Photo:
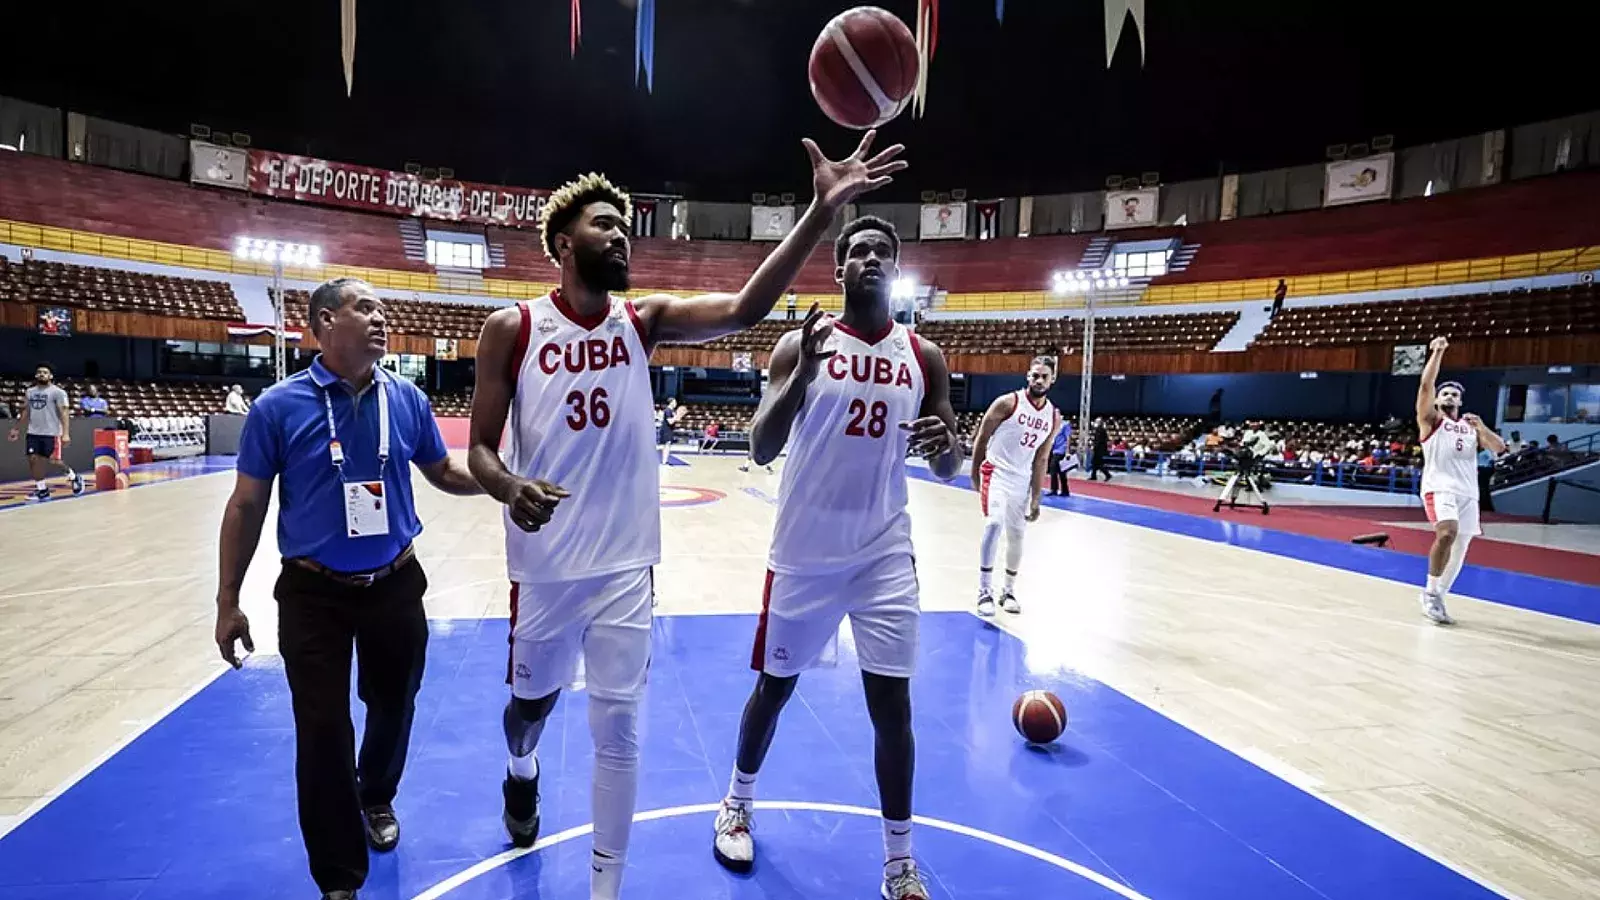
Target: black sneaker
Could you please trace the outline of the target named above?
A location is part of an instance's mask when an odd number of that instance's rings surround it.
[[[530,780],[518,779],[508,772],[503,783],[504,806],[502,820],[513,845],[519,848],[529,848],[537,842],[540,825],[540,797],[538,789],[538,775]]]
[[[386,852],[394,849],[400,837],[400,828],[392,807],[387,804],[364,809],[363,814],[367,842],[372,849],[379,852]]]
[[[335,890],[322,893],[322,900],[357,900],[357,892],[349,890]]]
[[[74,472],[70,477],[71,488],[74,495],[81,495],[85,489],[85,482],[81,473]]]

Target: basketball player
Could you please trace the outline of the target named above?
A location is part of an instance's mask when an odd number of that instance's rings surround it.
[[[1465,389],[1455,381],[1435,387],[1448,341],[1443,335],[1430,342],[1431,353],[1422,373],[1416,411],[1424,458],[1421,490],[1428,517],[1435,527],[1435,539],[1429,553],[1428,578],[1419,599],[1423,615],[1438,625],[1454,624],[1443,603],[1464,563],[1471,539],[1480,533],[1477,458],[1480,443],[1498,456],[1506,451],[1504,441],[1475,415],[1460,411]]]
[[[1008,613],[1020,613],[1020,605],[1014,594],[1014,584],[1022,556],[1024,525],[1040,516],[1040,493],[1054,433],[1060,426],[1059,413],[1046,397],[1056,377],[1052,359],[1042,356],[1034,358],[1028,371],[1026,388],[1003,395],[992,403],[982,421],[972,454],[973,487],[978,491],[985,524],[980,549],[978,615],[987,617],[995,615],[996,603],[990,582],[1002,527],[1007,543],[1006,569],[999,606]]]
[[[619,294],[629,287],[631,202],[602,176],[587,175],[557,190],[540,213],[541,239],[546,253],[561,269],[560,287],[550,295],[491,314],[482,332],[471,418],[470,467],[489,493],[505,504],[507,562],[511,581],[510,699],[502,717],[510,760],[503,784],[503,821],[515,846],[534,845],[540,826],[538,740],[562,688],[575,685],[582,660],[590,695],[588,713],[594,746],[592,900],[614,900],[618,896],[637,786],[637,713],[650,657],[652,568],[660,559],[659,474],[654,442],[649,354],[659,342],[703,342],[756,324],[772,310],[843,206],[904,168],[898,145],[870,157],[871,131],[851,157],[831,162],[807,139],[816,197],[790,233],[738,292],[687,298],[653,294],[631,303]],[[509,413],[510,447],[503,460],[498,447]]]
[[[25,450],[30,473],[35,483],[34,498],[41,501],[49,498],[51,492],[45,478],[52,467],[65,472],[74,495],[82,494],[85,489],[84,479],[61,458],[62,448],[71,442],[69,402],[66,392],[53,383],[53,370],[47,362],[36,365],[33,384],[27,388],[19,426],[9,432],[9,441],[17,441],[22,434],[26,433]]]
[[[961,461],[944,357],[938,348],[891,319],[891,287],[896,277],[899,242],[892,225],[871,216],[848,223],[835,243],[836,278],[844,289],[844,313],[836,323],[825,319],[814,304],[802,327],[779,338],[771,359],[770,384],[752,424],[753,460],[767,464],[789,443],[789,457],[783,472],[761,621],[756,634],[752,666],[761,672],[743,712],[732,781],[715,823],[714,855],[726,868],[745,873],[753,866],[752,809],[756,777],[800,673],[818,663],[846,614],[851,619],[875,741],[875,767],[881,802],[886,855],[881,892],[887,900],[924,900],[929,896],[910,852],[914,755],[909,688],[918,646],[919,594],[908,513],[905,458],[909,450],[927,458],[935,475],[948,482],[958,473]]]

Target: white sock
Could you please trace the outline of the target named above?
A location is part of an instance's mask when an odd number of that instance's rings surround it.
[[[36,480],[36,490],[43,491],[47,489],[47,483],[43,480]]]
[[[1425,593],[1435,596],[1442,596],[1441,585],[1442,576],[1429,574],[1427,578]]]
[[[882,820],[885,850],[886,865],[910,858],[912,842],[912,824],[911,820],[897,821],[885,819]]]
[[[539,770],[536,752],[523,757],[519,757],[513,754],[508,754],[508,768],[511,775],[518,780],[529,781],[537,778]]]
[[[624,860],[619,856],[615,857],[596,848],[591,855],[591,889],[590,900],[619,900],[624,864]]]
[[[1005,571],[1003,583],[1005,592],[1009,593],[1013,591],[1017,573],[1009,569]]]
[[[736,765],[731,776],[727,799],[747,804],[753,802],[757,775],[745,773],[739,770]]]

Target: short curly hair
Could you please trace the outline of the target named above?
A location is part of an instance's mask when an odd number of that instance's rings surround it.
[[[836,266],[843,266],[851,238],[857,233],[868,230],[878,230],[883,232],[889,237],[896,259],[900,251],[900,240],[894,226],[888,221],[874,215],[865,215],[851,221],[844,226],[835,242],[834,251]]]
[[[559,265],[554,241],[587,206],[597,202],[611,203],[622,212],[624,223],[631,228],[634,215],[630,195],[614,185],[603,175],[591,172],[563,185],[546,200],[538,219],[541,244],[548,259]]]

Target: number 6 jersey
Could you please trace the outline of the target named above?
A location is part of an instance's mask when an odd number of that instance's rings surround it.
[[[525,533],[510,520],[509,506],[504,512],[508,574],[513,582],[542,583],[585,579],[656,565],[660,558],[659,461],[654,441],[654,409],[643,326],[630,302],[614,297],[607,313],[585,321],[557,294],[519,303],[521,323],[515,354],[517,373],[505,459],[508,469],[520,477],[546,480],[570,492],[539,532]]]
[[[899,426],[919,417],[927,382],[916,335],[896,322],[877,335],[860,335],[836,320],[826,347],[836,353],[822,362],[790,430],[787,459],[781,478],[777,518],[769,559],[770,570],[782,574],[818,574],[851,567],[898,552],[912,553],[910,519],[907,510],[906,455],[910,434]]]

